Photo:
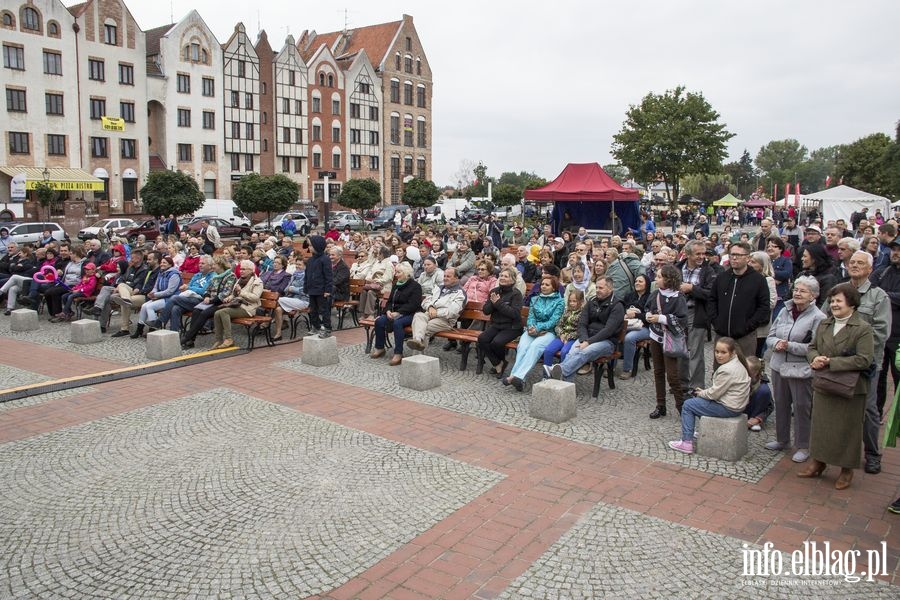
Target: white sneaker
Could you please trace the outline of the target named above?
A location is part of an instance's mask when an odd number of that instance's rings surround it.
[[[554,364],[550,369],[550,377],[557,380],[562,380],[563,376],[562,369],[560,364]]]
[[[550,379],[551,377],[551,367],[547,365],[543,365],[543,375],[544,379]]]
[[[798,449],[792,457],[792,461],[797,463],[801,463],[806,461],[809,457],[809,451],[806,449]]]
[[[786,445],[774,440],[766,443],[765,446],[766,449],[774,451],[780,451],[784,449]]]

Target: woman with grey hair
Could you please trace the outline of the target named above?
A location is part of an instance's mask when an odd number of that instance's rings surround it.
[[[775,280],[773,268],[771,260],[767,253],[763,251],[757,251],[751,253],[748,264],[749,267],[762,274],[766,279],[769,291],[770,307],[770,311],[773,310],[778,300],[777,289],[777,284]],[[766,346],[766,339],[770,329],[771,317],[770,323],[757,327],[757,336],[756,357],[762,359]]]
[[[776,439],[765,444],[767,449],[777,451],[785,449],[790,443],[791,422],[793,413],[795,455],[791,458],[795,463],[808,460],[811,424],[812,390],[812,371],[807,358],[808,347],[820,322],[825,318],[825,314],[815,305],[820,291],[819,282],[813,276],[800,276],[794,283],[792,299],[787,301],[784,308],[777,316],[769,331],[767,342],[772,351],[770,364],[773,393],[775,399]]]
[[[249,260],[241,260],[240,265],[240,277],[235,283],[229,296],[225,297],[222,307],[215,312],[214,321],[214,331],[216,342],[211,349],[227,348],[234,345],[231,330],[231,318],[240,318],[254,316],[261,303],[261,296],[264,289],[264,284],[255,274],[255,264]]]

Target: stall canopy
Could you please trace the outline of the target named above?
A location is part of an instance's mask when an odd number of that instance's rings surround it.
[[[743,201],[737,198],[730,193],[718,200],[713,203],[713,206],[728,206],[733,207],[743,203]]]
[[[775,203],[765,198],[756,198],[746,202],[742,205],[745,207],[756,207],[754,208],[763,207],[772,207]]]
[[[531,201],[555,202],[552,218],[555,226],[555,230],[559,231],[561,225],[577,225],[592,229],[613,229],[610,214],[614,209],[622,225],[621,233],[631,229],[638,229],[640,225],[639,206],[639,192],[634,189],[628,189],[620,185],[603,170],[598,163],[570,163],[553,181],[542,187],[524,192],[525,199]]]
[[[887,198],[866,192],[845,185],[841,185],[812,194],[802,196],[804,202],[814,201],[820,202],[823,221],[843,219],[849,224],[852,213],[860,211],[863,207],[867,207],[869,216],[874,216],[877,209],[887,218],[891,204]]]

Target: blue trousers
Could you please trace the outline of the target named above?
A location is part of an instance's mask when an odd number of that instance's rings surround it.
[[[700,417],[704,416],[726,418],[737,417],[743,413],[731,411],[723,405],[718,402],[697,397],[693,397],[686,400],[683,405],[681,411],[682,427],[682,441],[693,441],[696,417]]]
[[[552,332],[547,332],[542,335],[537,337],[533,337],[526,333],[522,334],[519,340],[516,352],[516,360],[511,371],[510,375],[519,379],[524,380],[535,364],[540,356],[556,337]]]
[[[381,315],[375,321],[375,349],[383,349],[385,346],[385,341],[386,331],[388,327],[392,327],[394,336],[394,354],[403,355],[403,343],[405,336],[404,327],[411,325],[414,315],[402,315],[394,320],[389,319],[386,315]]]
[[[556,336],[544,350],[543,364],[551,367],[554,363],[555,353],[560,352],[560,362],[564,361],[568,353],[575,342],[575,340],[571,340],[564,342],[557,337]]]
[[[622,373],[631,373],[634,363],[634,359],[636,352],[636,344],[640,341],[650,339],[650,331],[648,327],[643,327],[642,329],[634,331],[628,331],[625,338],[623,346],[623,358]]]
[[[173,296],[171,302],[164,308],[160,319],[163,324],[169,323],[169,329],[173,331],[180,331],[181,328],[183,313],[192,311],[200,302],[201,298],[185,296]]]
[[[561,364],[563,379],[571,381],[577,371],[584,365],[600,357],[611,355],[615,349],[615,343],[609,340],[605,340],[588,345],[583,351],[576,342],[570,350],[565,359]]]

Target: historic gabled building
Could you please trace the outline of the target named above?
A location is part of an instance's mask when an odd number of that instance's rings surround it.
[[[263,147],[260,128],[261,120],[260,83],[260,60],[246,33],[244,23],[237,23],[233,34],[223,46],[224,80],[224,144],[226,168],[229,173],[227,188],[222,197],[230,197],[231,182],[239,181],[242,176],[248,173],[260,171],[260,153],[268,150],[268,139]],[[227,185],[223,182],[223,189]]]
[[[382,166],[382,130],[381,111],[383,99],[380,81],[365,51],[362,50],[354,56],[338,61],[345,73],[345,93],[347,100],[347,146],[349,155],[347,162],[347,178],[374,179],[384,190],[385,183]]]
[[[308,70],[297,49],[293,36],[288,35],[283,47],[273,59],[272,72],[274,87],[274,113],[275,117],[274,136],[276,143],[274,149],[274,170],[291,178],[299,184],[303,198],[310,198],[309,191],[310,172],[308,159],[309,153],[309,99]]]
[[[306,60],[308,74],[309,124],[310,187],[306,188],[307,197],[320,204],[325,198],[325,184],[322,174],[326,172],[334,173],[335,177],[329,178],[329,199],[333,202],[340,192],[342,182],[346,181],[345,164],[345,136],[344,117],[345,113],[344,90],[344,74],[330,49],[323,44],[313,48],[308,48],[305,53],[301,51]]]

